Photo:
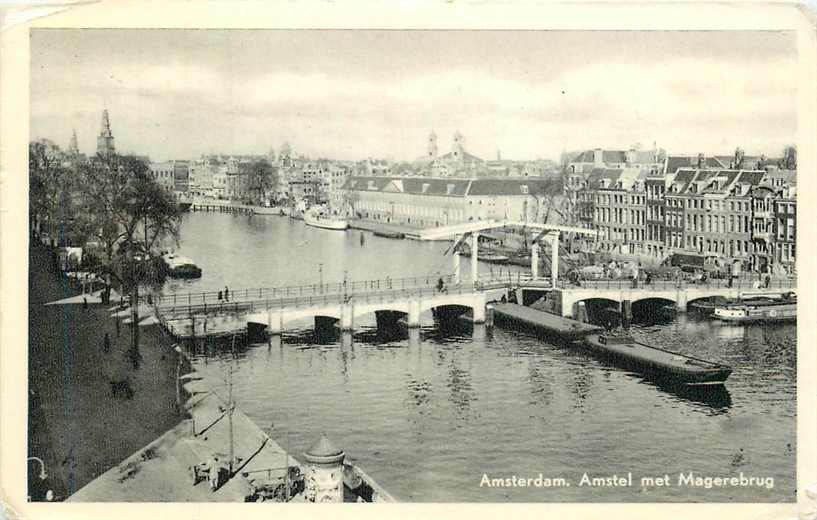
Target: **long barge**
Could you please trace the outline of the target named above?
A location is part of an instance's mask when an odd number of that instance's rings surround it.
[[[556,336],[563,339],[572,340],[580,339],[589,334],[602,331],[601,327],[596,326],[517,304],[511,303],[498,303],[493,306],[494,322],[500,325],[504,324],[549,335]]]
[[[705,360],[662,349],[635,341],[629,334],[618,332],[610,334],[591,334],[584,338],[584,345],[593,352],[610,358],[648,377],[689,386],[710,386],[723,385],[733,369],[726,365]]]

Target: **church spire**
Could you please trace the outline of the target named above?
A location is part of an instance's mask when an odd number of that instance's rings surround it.
[[[73,129],[71,138],[69,144],[68,151],[70,155],[75,156],[79,155],[78,142],[76,131],[77,130]]]
[[[97,139],[97,153],[103,155],[110,154],[115,152],[114,143],[114,138],[111,131],[109,118],[107,109],[103,109],[101,120],[101,128],[100,133]]]

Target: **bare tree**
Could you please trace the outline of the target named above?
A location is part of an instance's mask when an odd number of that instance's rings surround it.
[[[162,267],[158,249],[162,240],[168,238],[178,242],[180,217],[180,211],[171,194],[162,189],[152,177],[146,164],[138,158],[113,155],[98,156],[83,168],[87,194],[85,207],[89,227],[93,228],[103,250],[100,269],[109,282],[115,280],[123,291],[131,296],[132,342],[129,354],[135,369],[139,364],[139,287],[144,284],[154,282],[160,277]]]

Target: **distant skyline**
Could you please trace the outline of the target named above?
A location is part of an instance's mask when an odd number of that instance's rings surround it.
[[[624,149],[638,142],[647,149],[654,143],[674,154],[731,154],[738,145],[749,154],[779,156],[784,146],[795,142],[797,126],[797,51],[794,33],[777,31],[667,32],[623,31],[418,31],[324,30],[89,30],[36,29],[31,32],[31,138],[48,138],[65,148],[75,128],[81,152],[94,153],[103,108],[108,108],[117,150],[148,155],[154,160],[187,159],[210,153],[261,154],[289,142],[295,154],[349,160],[372,157],[411,161],[424,155],[429,131],[436,131],[440,154],[450,151],[455,130],[464,134],[466,150],[487,160],[495,158],[498,148],[507,159],[559,158],[560,152],[593,148]]]

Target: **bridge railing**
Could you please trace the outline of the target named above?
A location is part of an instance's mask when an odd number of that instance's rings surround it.
[[[273,310],[287,308],[299,308],[350,303],[385,303],[396,300],[420,297],[439,296],[447,294],[466,294],[478,291],[472,284],[447,284],[441,292],[436,286],[417,287],[402,289],[389,289],[376,292],[351,294],[344,295],[336,293],[314,294],[303,296],[280,296],[276,298],[268,298],[237,301],[224,301],[213,303],[186,304],[182,303],[160,306],[155,306],[156,314],[164,320],[169,320],[189,317],[202,314],[251,313],[257,311]]]
[[[747,291],[754,290],[762,291],[779,290],[793,290],[797,288],[797,278],[782,278],[772,279],[767,282],[763,280],[759,280],[755,277],[740,277],[732,280],[720,278],[712,278],[704,280],[652,280],[648,283],[642,279],[635,282],[631,279],[617,280],[610,279],[588,280],[582,280],[578,283],[563,279],[557,280],[557,287],[563,289],[575,289],[584,288],[621,290],[625,289],[654,290],[659,291],[683,288],[687,289],[694,288],[714,288],[723,289],[728,288]]]
[[[159,306],[174,305],[201,305],[220,302],[231,303],[293,297],[356,294],[386,290],[401,290],[422,287],[435,286],[441,277],[445,285],[451,285],[453,281],[453,275],[434,275],[398,278],[391,278],[310,284],[277,287],[229,289],[227,293],[223,291],[209,291],[205,292],[159,295],[154,298]]]

